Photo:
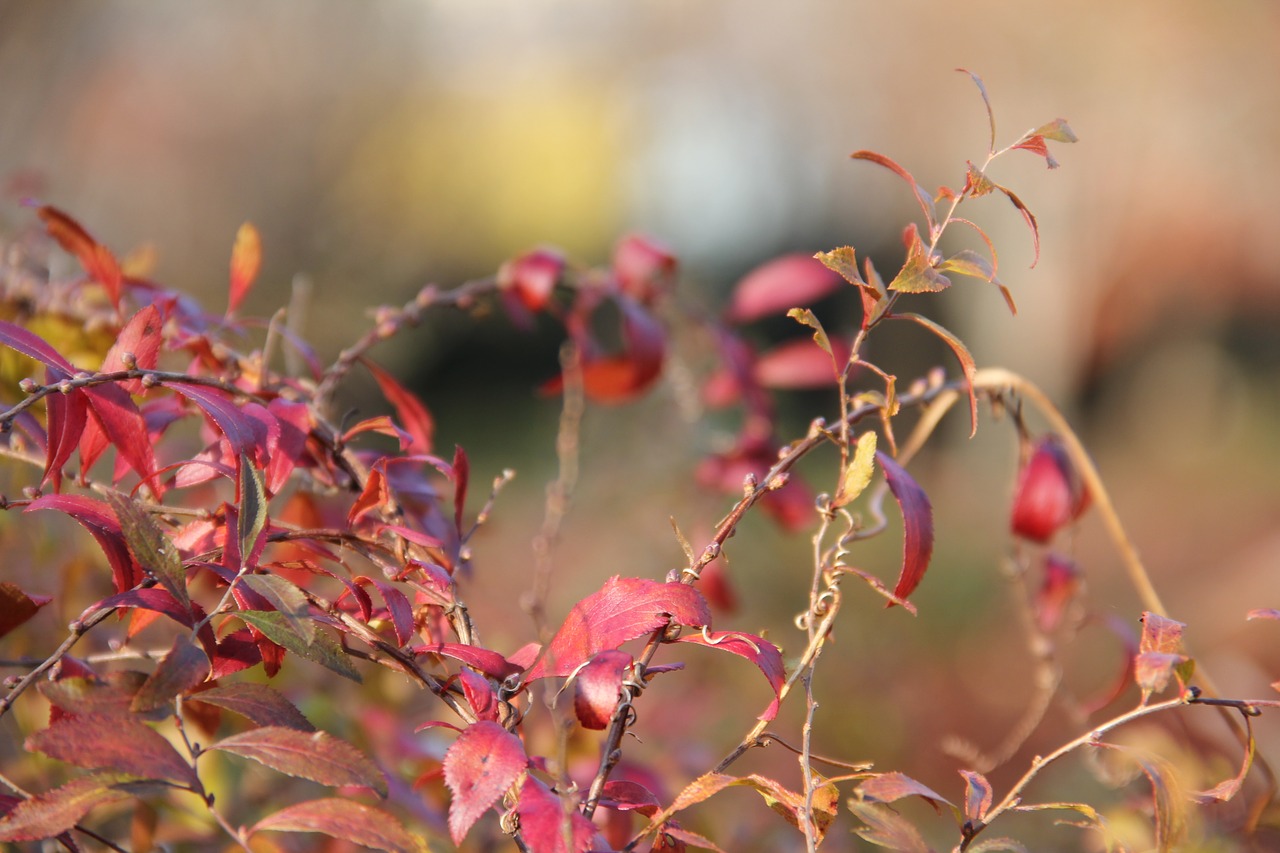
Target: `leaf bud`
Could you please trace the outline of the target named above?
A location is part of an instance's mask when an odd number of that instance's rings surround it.
[[[22,379],[19,383],[19,387],[22,392],[26,394],[34,394],[40,387],[38,383],[33,379],[28,377]]]
[[[1054,436],[1046,436],[1037,442],[1027,463],[1020,471],[1011,513],[1011,529],[1017,535],[1044,544],[1060,529],[1081,515],[1089,503],[1087,492],[1059,439]]]
[[[144,388],[152,388],[160,384],[160,380],[155,374],[147,373],[142,376],[141,383]]]
[[[135,353],[128,351],[121,353],[121,362],[126,370],[133,370],[137,369],[137,359]]]

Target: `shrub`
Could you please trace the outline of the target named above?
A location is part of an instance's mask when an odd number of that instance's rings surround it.
[[[1208,814],[1220,835],[1257,833],[1274,794],[1273,775],[1243,794],[1254,756],[1250,719],[1276,701],[1219,698],[1182,643],[1183,624],[1167,615],[1113,509],[1100,476],[1065,419],[1034,385],[1010,370],[978,368],[964,343],[931,317],[905,308],[967,276],[997,288],[1013,311],[989,235],[959,211],[984,195],[1006,199],[1028,227],[1038,255],[1038,222],[1022,199],[990,173],[996,159],[1026,151],[1057,167],[1048,144],[1076,141],[1067,123],[1057,119],[1000,148],[983,83],[974,77],[990,118],[991,138],[982,163],[967,162],[960,185],[928,192],[894,160],[866,150],[853,154],[903,178],[921,213],[902,230],[905,258],[888,281],[851,247],[775,259],[741,280],[723,317],[682,316],[714,343],[718,365],[699,381],[704,406],[731,411],[737,437],[690,472],[700,486],[737,496],[712,533],[696,543],[675,527],[687,561],[665,577],[606,577],[562,617],[547,609],[552,554],[576,479],[576,436],[585,403],[625,403],[651,390],[668,364],[677,260],[654,240],[625,238],[606,269],[585,269],[544,248],[508,261],[495,276],[448,290],[426,287],[404,307],[378,309],[371,329],[325,367],[280,313],[265,323],[238,313],[260,267],[260,236],[247,224],[235,236],[226,310],[212,313],[182,294],[134,275],[70,216],[49,205],[34,206],[48,236],[79,261],[83,276],[51,281],[29,260],[41,251],[37,234],[14,242],[4,277],[4,452],[12,484],[0,626],[12,669],[0,712],[25,751],[3,746],[0,841],[120,844],[288,849],[290,833],[321,833],[329,842],[400,851],[446,842],[489,849],[502,832],[524,851],[718,848],[694,807],[735,786],[754,791],[796,831],[790,844],[816,850],[843,811],[866,842],[899,850],[930,850],[927,837],[947,837],[956,850],[1027,850],[988,828],[1016,813],[1061,812],[1112,850],[1130,845],[1098,806],[1029,798],[1028,786],[1064,757],[1089,754],[1114,775],[1125,762],[1147,782],[1151,842],[1169,850],[1192,821],[1170,761],[1114,740],[1111,733],[1142,718],[1220,711],[1239,737],[1239,772],[1189,799],[1247,806]],[[1007,563],[1036,669],[1036,692],[1022,719],[989,755],[967,748],[956,792],[947,796],[904,774],[814,752],[815,680],[833,654],[832,632],[846,609],[880,601],[909,615],[934,553],[933,506],[907,467],[949,409],[963,404],[975,432],[983,403],[1008,416],[1024,461],[1013,494]],[[507,590],[505,609],[525,612],[539,641],[505,652],[488,646],[464,599],[485,569],[471,554],[510,474],[477,495],[465,450],[438,453],[431,413],[368,353],[430,312],[489,310],[497,306],[519,328],[546,314],[564,325],[563,372],[542,390],[563,396],[558,463],[536,544],[530,592]],[[1062,693],[1062,650],[1088,614],[1079,567],[1056,545],[1085,511],[1100,515],[1146,608],[1123,680],[1092,709],[1078,704],[1078,725],[999,794],[985,774],[1014,757]],[[786,530],[810,532],[808,555],[786,569],[807,604],[796,621],[800,650],[787,656],[762,634],[713,626],[712,606],[732,610],[729,540],[758,508]],[[659,717],[678,741],[682,715],[712,715],[742,736],[696,778],[666,776],[643,744],[628,741],[654,678],[681,680],[681,659],[727,653],[758,669],[765,698],[715,685],[689,685],[699,699]],[[951,350],[960,369],[901,379],[868,358],[866,343],[900,321],[918,325]],[[780,436],[775,390],[834,385],[839,409],[797,437]],[[55,578],[44,566],[66,553],[62,542],[21,544],[16,519],[60,531],[57,515],[76,521],[101,552]],[[335,393],[360,370],[371,376],[395,414],[351,422],[333,415]],[[862,566],[861,543],[897,528],[885,506],[891,497],[901,518],[902,556],[892,583]],[[852,287],[863,309],[851,336],[828,333],[809,305]],[[750,344],[749,325],[784,313],[805,327],[800,337],[760,353]],[[736,764],[751,749],[794,753],[799,773],[741,773]],[[285,689],[279,674],[306,661],[330,671],[323,681]],[[828,455],[821,493],[801,480],[796,464]],[[955,823],[911,819],[897,804],[919,798]],[[945,233],[965,228],[982,248],[941,251]],[[78,613],[61,639],[50,635],[43,610]],[[771,731],[786,703],[800,706],[798,732]],[[1103,716],[1133,681],[1137,705]],[[275,366],[284,349],[303,365],[297,376]],[[321,797],[274,774],[338,790]],[[377,694],[351,685],[395,673]]]

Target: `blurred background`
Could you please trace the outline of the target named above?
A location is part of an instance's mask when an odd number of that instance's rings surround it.
[[[1280,278],[1276,200],[1280,197],[1280,6],[1268,0],[1063,3],[677,0],[189,3],[0,1],[0,229],[13,234],[35,219],[19,200],[33,196],[68,211],[120,255],[151,246],[154,278],[223,305],[229,249],[239,223],[251,219],[263,234],[266,266],[245,310],[268,317],[303,279],[311,286],[306,332],[328,359],[367,328],[370,305],[403,302],[429,281],[447,286],[492,273],[508,256],[553,243],[584,263],[605,264],[619,235],[639,231],[663,241],[681,260],[680,300],[715,313],[745,271],[779,253],[853,245],[888,271],[901,257],[897,236],[916,208],[904,185],[885,170],[847,160],[853,149],[875,149],[905,164],[926,187],[962,184],[965,160],[985,155],[987,120],[965,67],[983,76],[994,104],[1001,146],[1054,117],[1066,117],[1082,142],[1054,147],[1060,171],[1021,151],[994,168],[1038,215],[1043,242],[1037,267],[1023,222],[1002,198],[986,198],[967,209],[991,234],[1021,313],[1011,318],[995,290],[966,280],[924,308],[968,341],[980,365],[1009,365],[1042,384],[1078,424],[1173,615],[1190,623],[1189,642],[1231,695],[1265,696],[1280,673],[1280,627],[1244,621],[1251,607],[1280,606]],[[915,621],[848,586],[848,619],[818,673],[829,680],[815,734],[819,750],[909,771],[943,793],[958,795],[957,761],[939,747],[952,734],[990,746],[1010,728],[1030,693],[1031,666],[1001,567],[1015,449],[1008,425],[987,420],[974,441],[958,415],[913,469],[937,508],[938,546]],[[375,357],[422,394],[438,420],[440,448],[465,444],[479,491],[503,467],[519,471],[478,550],[473,607],[496,647],[514,651],[532,632],[483,591],[524,583],[554,461],[558,401],[534,393],[557,370],[555,335],[524,335],[500,319],[473,321],[432,321],[375,351]],[[699,545],[728,503],[693,488],[691,466],[726,439],[687,406],[688,363],[676,359],[675,377],[638,405],[590,410],[582,429],[583,475],[557,554],[551,611],[558,614],[613,573],[658,577],[682,561],[669,516]],[[781,534],[755,518],[728,549],[741,609],[721,622],[800,648],[790,617],[805,606],[808,538]],[[1135,627],[1140,608],[1096,519],[1087,517],[1066,547],[1086,573],[1090,608]],[[661,725],[712,726],[707,756],[667,756],[674,778],[709,766],[750,722],[688,721],[675,699],[712,690],[669,675],[673,702],[641,713],[642,733],[661,748]],[[1088,694],[1112,677],[1122,652],[1103,630],[1074,648],[1078,690]],[[904,348],[871,351],[891,366],[952,362],[924,338],[904,334]],[[787,394],[782,404],[793,433],[832,407],[829,395]],[[900,544],[891,535],[869,546],[861,565],[892,577]],[[1031,754],[1063,740],[1039,735],[994,781],[1007,786]],[[857,324],[856,303],[837,300],[818,311],[833,326]],[[764,706],[758,675],[742,672],[743,702]],[[830,489],[830,458],[811,468],[815,488]],[[1259,730],[1280,757],[1280,728],[1265,718]],[[351,406],[378,406],[368,389],[351,388]]]

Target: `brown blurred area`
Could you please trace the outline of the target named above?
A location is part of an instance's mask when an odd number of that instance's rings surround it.
[[[328,358],[367,327],[366,307],[406,300],[422,285],[488,275],[507,257],[538,244],[557,244],[585,263],[604,263],[617,236],[635,230],[659,237],[682,259],[684,299],[716,307],[742,272],[780,252],[854,245],[887,268],[913,201],[896,177],[847,156],[871,148],[904,163],[926,187],[961,183],[965,159],[981,160],[988,134],[980,99],[960,66],[982,75],[994,104],[1000,145],[1055,117],[1066,117],[1082,142],[1053,149],[1063,168],[1049,173],[1033,154],[1007,157],[993,171],[1036,211],[1043,236],[1038,266],[1017,211],[994,197],[967,210],[991,233],[1021,312],[1010,318],[994,290],[963,282],[926,309],[968,341],[980,365],[1006,365],[1043,384],[1078,425],[1173,616],[1190,623],[1189,642],[1230,695],[1267,696],[1280,673],[1280,625],[1244,621],[1251,607],[1280,607],[1280,165],[1280,6],[1270,0],[1063,3],[677,0],[249,3],[2,0],[0,17],[0,230],[30,227],[24,196],[66,209],[120,255],[147,243],[158,253],[153,277],[221,306],[230,246],[239,223],[251,219],[264,234],[265,268],[247,309],[269,317],[301,275],[312,283],[308,333]],[[1011,727],[1029,693],[1030,662],[1000,570],[1014,453],[1009,425],[988,420],[972,442],[958,421],[913,468],[936,506],[939,545],[915,621],[848,586],[847,623],[818,669],[829,681],[814,736],[820,750],[911,772],[944,794],[958,794],[957,762],[938,748],[950,734],[991,745]],[[507,652],[530,638],[505,599],[483,593],[523,583],[553,461],[557,403],[533,397],[532,388],[555,369],[555,343],[500,328],[431,323],[375,353],[420,390],[439,420],[443,445],[464,443],[478,472],[476,492],[502,467],[520,470],[478,552],[473,610]],[[553,614],[615,573],[660,577],[681,560],[667,517],[704,539],[726,502],[693,492],[691,465],[718,437],[688,424],[676,380],[639,405],[590,412],[582,431],[583,479],[558,552]],[[759,518],[728,549],[744,610],[718,626],[768,632],[793,654],[803,646],[789,619],[805,605],[808,540],[776,534]],[[1090,607],[1135,626],[1140,607],[1096,518],[1087,516],[1068,548],[1087,574]],[[661,745],[658,725],[705,726],[726,740],[680,770],[704,770],[750,722],[681,717],[676,674],[647,735]],[[1104,683],[1121,652],[1093,634],[1067,655],[1084,693]],[[862,565],[891,576],[901,545],[891,537],[869,546]],[[1030,755],[1063,741],[1062,729],[1038,736],[994,781],[1007,787]],[[1280,762],[1279,714],[1258,723],[1271,757]],[[742,673],[743,702],[763,705],[761,683]],[[829,488],[830,465],[808,468],[818,489]],[[794,409],[797,429],[825,410]]]

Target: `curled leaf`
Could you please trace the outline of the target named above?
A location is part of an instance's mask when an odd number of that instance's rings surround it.
[[[932,508],[926,493],[906,471],[891,457],[881,451],[875,454],[884,471],[887,484],[898,503],[903,516],[904,530],[904,549],[903,564],[897,584],[893,592],[895,596],[904,599],[916,588],[923,577],[931,559],[934,540]]]

